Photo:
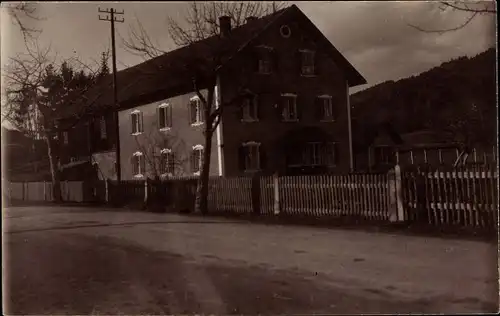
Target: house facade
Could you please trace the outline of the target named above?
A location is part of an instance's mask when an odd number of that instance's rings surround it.
[[[204,146],[203,126],[206,120],[190,77],[177,64],[198,62],[218,49],[217,43],[222,43],[231,53],[217,73],[214,104],[216,108],[238,97],[244,87],[247,97],[222,108],[220,123],[212,138],[210,174],[218,176],[239,176],[257,174],[268,175],[278,173],[287,175],[349,171],[353,166],[352,147],[348,92],[350,87],[366,83],[364,79],[296,6],[292,6],[262,18],[251,18],[242,26],[232,29],[228,17],[221,17],[220,40],[211,38],[171,52],[118,73],[118,82],[121,83],[119,121],[120,150],[122,179],[140,179],[169,176],[192,176],[200,173]],[[154,76],[140,76],[155,68]],[[207,95],[206,89],[201,93]]]

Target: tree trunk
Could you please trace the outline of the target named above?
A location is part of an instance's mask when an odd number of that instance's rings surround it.
[[[207,204],[208,196],[209,174],[211,156],[212,138],[212,132],[205,130],[204,137],[205,135],[205,146],[203,152],[203,157],[201,173],[199,178],[198,183],[196,194],[195,205],[195,212],[200,213],[204,215],[208,213],[208,202]]]
[[[48,151],[51,173],[52,187],[52,191],[54,202],[59,203],[63,201],[61,191],[60,173],[58,165],[58,158],[56,155],[56,151],[55,149],[56,145],[54,141],[50,135],[46,134],[46,139]]]

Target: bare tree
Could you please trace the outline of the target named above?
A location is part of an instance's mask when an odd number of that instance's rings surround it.
[[[441,1],[437,2],[438,8],[443,12],[465,13],[466,16],[462,22],[457,25],[450,27],[446,28],[432,29],[427,29],[423,27],[416,25],[410,24],[408,25],[420,31],[430,33],[443,33],[457,31],[464,28],[468,25],[475,19],[478,17],[486,15],[496,15],[497,12],[496,7],[496,1],[486,1]]]
[[[192,79],[192,87],[200,100],[204,121],[203,131],[205,144],[203,151],[202,166],[196,195],[195,212],[207,213],[207,199],[209,187],[209,172],[212,144],[212,138],[217,127],[220,122],[222,113],[225,108],[241,104],[244,99],[252,95],[243,82],[234,97],[216,106],[215,93],[218,75],[222,66],[230,58],[231,46],[219,33],[219,16],[230,16],[232,25],[239,26],[245,23],[247,17],[253,16],[258,17],[275,12],[285,5],[281,3],[243,2],[221,2],[203,3],[193,2],[190,6],[188,13],[184,18],[184,25],[169,17],[167,23],[170,36],[178,46],[194,45],[204,39],[213,37],[217,42],[214,46],[218,47],[217,52],[187,63],[181,60],[177,61],[184,66],[184,72]],[[147,32],[138,20],[138,27],[130,30],[128,41],[123,39],[123,43],[127,50],[148,59],[162,55],[166,52],[157,43]],[[214,51],[209,47],[200,46],[200,50]],[[156,71],[165,71],[160,68]]]
[[[3,113],[2,121],[7,120],[16,128],[24,134],[32,138],[44,139],[47,147],[53,185],[53,195],[56,202],[61,201],[59,159],[58,151],[59,135],[72,128],[83,118],[87,115],[93,103],[84,96],[87,90],[99,79],[103,77],[98,70],[94,70],[89,66],[77,59],[71,58],[58,63],[56,55],[52,54],[50,47],[43,49],[34,41],[33,47],[27,44],[27,53],[19,54],[10,58],[8,65],[3,70],[3,79],[5,80],[2,103]],[[75,112],[71,114],[70,124],[60,124],[61,113],[68,107],[74,108]],[[99,69],[98,65],[95,69]],[[85,102],[86,106],[82,106]]]
[[[151,130],[149,132],[143,133],[139,136],[135,138],[138,150],[142,153],[145,166],[147,166],[148,173],[148,177],[158,180],[167,177],[183,176],[186,172],[186,164],[188,160],[188,156],[186,152],[186,146],[183,140],[170,131],[166,132]]]
[[[43,18],[39,16],[38,11],[39,11],[38,7],[36,3],[28,2],[24,2],[8,3],[6,6],[6,10],[8,15],[12,18],[14,23],[19,29],[24,37],[25,41],[32,39],[42,31],[37,28],[30,26],[33,22],[43,20]]]

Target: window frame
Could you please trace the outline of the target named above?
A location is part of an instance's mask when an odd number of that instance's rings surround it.
[[[261,143],[253,141],[250,141],[242,143],[242,147],[245,148],[244,167],[244,172],[253,172],[260,171],[261,169],[261,164],[260,149]],[[251,160],[250,158],[254,154],[256,155],[255,159]],[[256,161],[255,166],[251,165],[253,161]],[[249,149],[251,148],[252,152]]]
[[[196,96],[191,97],[189,101],[190,111],[190,116],[189,120],[191,126],[200,126],[204,124],[204,118],[202,119],[203,116],[202,109],[201,99],[196,95]],[[193,122],[191,121],[192,117],[191,118],[192,112],[192,102],[196,100],[196,116],[195,114],[196,120]]]
[[[199,152],[198,166],[198,170],[197,171],[193,171],[192,169],[193,175],[198,176],[201,174],[202,167],[203,163],[203,160],[204,146],[200,144],[199,144],[192,146],[192,152],[191,150],[192,155],[194,152]]]
[[[69,132],[67,131],[63,131],[62,133],[63,143],[64,145],[68,145],[69,143]]]
[[[320,118],[321,122],[332,122],[336,119],[333,113],[334,113],[333,108],[333,97],[330,95],[320,95],[316,97],[321,100],[322,104],[321,103],[323,116],[321,119]],[[330,114],[329,118],[326,114],[327,110],[326,112],[327,107],[325,106],[328,106]],[[326,103],[328,100],[328,104]]]
[[[132,120],[132,135],[139,135],[143,133],[144,132],[144,128],[142,120],[143,120],[143,115],[142,111],[138,110],[135,110],[130,113]],[[135,126],[133,124],[133,116],[137,116],[137,118]]]
[[[144,169],[146,169],[146,165],[144,160],[143,162],[144,158],[145,160],[143,152],[137,151],[132,154],[133,159],[137,159],[137,169],[138,173],[136,173],[134,169],[132,171],[134,179],[135,178],[141,178],[145,176],[146,172],[146,170],[142,170],[142,169],[144,165]]]
[[[171,176],[174,174],[174,162],[170,160],[174,160],[174,155],[173,151],[169,148],[162,148],[160,152],[160,173],[162,177],[166,177]],[[166,157],[166,165],[164,169],[164,166],[164,157]],[[169,170],[171,165],[173,170]]]
[[[242,116],[241,121],[244,122],[255,122],[259,121],[258,112],[258,97],[257,95],[253,95],[250,97],[248,97],[243,100],[242,109]]]
[[[283,105],[282,112],[281,114],[283,123],[284,122],[298,122],[299,120],[298,110],[297,103],[297,94],[291,93],[285,93],[281,94],[281,97],[286,99],[288,100],[292,99],[294,100],[293,104],[295,117],[294,118],[290,118],[289,112],[289,102],[286,103],[286,107],[284,103]],[[288,113],[288,115],[286,118],[285,115],[285,109]]]
[[[99,127],[100,133],[100,139],[103,140],[107,139],[107,132],[106,119],[104,115],[100,117]]]
[[[167,102],[162,102],[158,107],[158,118],[157,116],[158,122],[158,129],[161,131],[167,131],[171,129],[172,127],[172,111],[171,104]],[[161,117],[160,112],[164,110],[164,120],[165,121],[161,122]],[[163,122],[164,126],[161,126]]]
[[[301,56],[300,61],[301,76],[308,77],[312,77],[316,76],[315,61],[315,57],[316,51],[308,49],[303,49],[299,50]],[[310,57],[310,59],[305,58],[308,54]],[[308,65],[305,64],[308,60],[308,62],[312,63]]]

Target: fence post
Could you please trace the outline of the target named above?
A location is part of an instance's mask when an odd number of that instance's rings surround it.
[[[280,211],[280,207],[279,190],[279,178],[277,173],[276,172],[273,176],[273,180],[274,196],[274,213],[275,215],[279,215]]]
[[[148,196],[148,179],[146,179],[144,185],[144,203],[147,204]]]
[[[402,194],[402,190],[401,169],[399,165],[395,165],[394,169],[390,169],[388,174],[389,178],[389,221],[394,222],[404,221],[404,214]]]
[[[105,180],[105,202],[108,203],[109,203],[109,183],[108,185],[109,180],[107,177]]]
[[[252,206],[253,213],[256,215],[260,215],[261,210],[260,209],[260,191],[261,193],[260,186],[260,178],[258,175],[254,175],[252,178],[251,188]]]

